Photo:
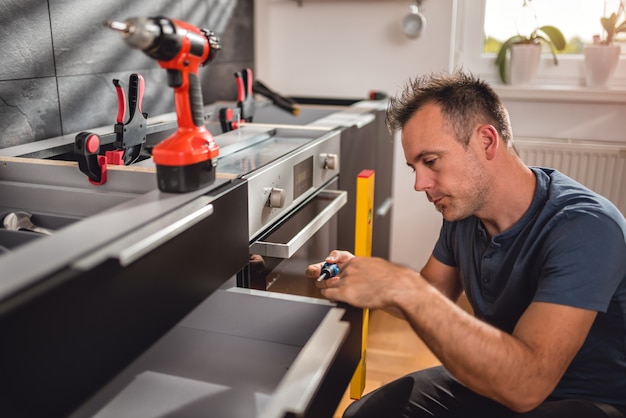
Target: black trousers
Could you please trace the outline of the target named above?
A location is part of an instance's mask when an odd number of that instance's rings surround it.
[[[344,418],[434,418],[564,418],[568,417],[579,418],[626,418],[626,408],[619,409],[612,406],[581,399],[547,401],[528,413],[517,413],[496,402],[472,392],[453,378],[442,365],[410,374],[383,386],[352,403],[345,411]]]

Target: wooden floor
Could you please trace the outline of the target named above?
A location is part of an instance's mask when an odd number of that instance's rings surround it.
[[[363,395],[391,381],[408,373],[434,366],[440,364],[438,360],[413,331],[406,321],[397,318],[382,311],[371,311],[370,316],[367,351],[366,356],[366,382]],[[353,401],[349,396],[349,390],[347,390],[342,399],[333,418],[340,418],[346,407]],[[460,306],[471,312],[466,299],[462,296],[459,302]]]
[[[366,363],[366,382],[363,394],[370,392],[380,386],[408,373],[440,364],[437,359],[417,336],[406,322],[382,311],[370,311],[370,317]],[[342,399],[334,416],[336,418],[340,418],[346,407],[353,401],[349,396],[349,390],[347,390]]]

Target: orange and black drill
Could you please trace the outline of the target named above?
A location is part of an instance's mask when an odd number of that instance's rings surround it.
[[[168,85],[174,89],[178,128],[176,132],[153,148],[152,156],[157,168],[157,179],[159,190],[166,192],[181,193],[196,190],[214,181],[219,149],[212,135],[206,128],[204,122],[202,90],[198,74],[199,67],[213,60],[220,49],[219,39],[214,33],[205,29],[200,29],[188,23],[163,17],[135,17],[121,22],[113,21],[105,22],[106,26],[119,32],[129,46],[140,49],[147,55],[157,60],[160,66],[167,70]]]

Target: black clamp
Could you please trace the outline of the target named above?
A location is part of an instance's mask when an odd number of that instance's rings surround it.
[[[125,92],[122,83],[118,80],[114,78],[113,83],[116,89],[118,100],[118,112],[114,129],[116,135],[115,148],[123,150],[123,165],[129,165],[137,161],[140,155],[146,141],[147,131],[147,113],[142,112],[141,108],[145,87],[145,83],[143,78],[140,74],[134,73],[130,75],[129,82],[128,102],[126,99]],[[129,120],[125,121],[127,112]]]
[[[145,144],[147,133],[147,113],[142,112],[141,108],[145,85],[143,77],[139,74],[133,72],[129,79],[128,101],[123,85],[118,79],[112,80],[117,93],[118,103],[118,111],[114,128],[115,137],[114,150],[107,150],[101,156],[101,139],[97,134],[90,132],[81,132],[75,136],[74,149],[80,171],[87,175],[89,182],[96,185],[104,184],[107,180],[107,165],[130,165],[138,160]],[[125,119],[128,113],[128,120]]]
[[[218,117],[220,121],[221,127],[223,132],[227,132],[236,129],[242,124],[248,122],[252,122],[254,117],[255,107],[254,97],[252,88],[253,80],[252,70],[249,67],[234,73],[237,85],[237,100],[236,107],[238,111],[238,117],[234,120],[235,113],[232,108],[220,108]]]
[[[272,103],[279,108],[293,115],[294,116],[298,116],[300,109],[297,102],[291,98],[282,95],[271,89],[260,81],[256,80],[253,85],[253,92],[261,95],[271,100]]]

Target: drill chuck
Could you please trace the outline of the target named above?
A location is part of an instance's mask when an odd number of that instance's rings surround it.
[[[205,58],[200,64],[203,65],[213,60],[221,47],[218,37],[211,31],[206,29],[183,27],[181,22],[176,23],[170,19],[163,17],[131,17],[122,22],[116,21],[104,21],[105,26],[118,32],[128,45],[141,50],[150,57],[163,62],[176,58],[183,48],[184,38],[188,39],[190,43],[189,54],[199,57],[205,55],[204,47],[208,44],[208,53]]]
[[[154,19],[142,17],[137,17],[135,18],[129,18],[123,22],[115,21],[109,21],[105,22],[105,25],[114,30],[118,31],[127,44],[132,47],[142,50],[147,50],[152,46],[161,33],[161,27],[156,23]]]

